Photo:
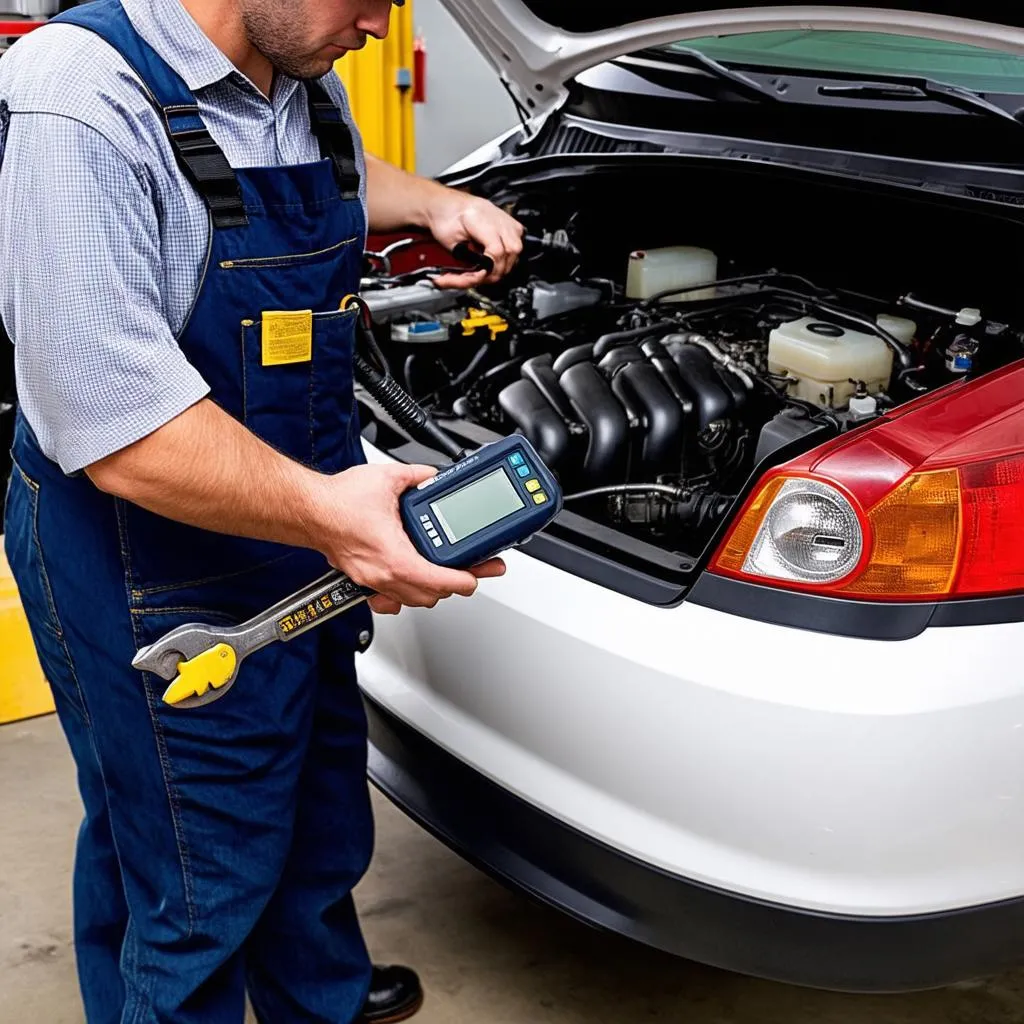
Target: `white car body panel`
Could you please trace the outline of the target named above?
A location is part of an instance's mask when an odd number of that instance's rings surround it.
[[[428,612],[406,610],[396,618],[378,617],[374,643],[359,663],[361,684],[369,696],[426,737],[524,800],[609,846],[680,877],[779,904],[837,914],[899,916],[975,906],[1024,893],[1024,678],[1013,655],[1024,641],[1024,624],[929,629],[911,641],[883,642],[832,636],[761,623],[690,604],[663,609],[632,600],[514,550],[506,578],[485,582],[472,601],[453,599]],[[391,461],[368,445],[370,461]]]
[[[600,32],[574,33],[561,30],[536,16],[519,0],[441,0],[444,5],[533,118],[541,120],[560,105],[566,95],[565,83],[582,71],[633,50],[708,36],[764,31],[822,29],[879,32],[957,42],[1019,54],[1024,53],[1024,29],[957,17],[920,12],[818,5],[790,5],[743,7],[714,11],[696,11],[620,25]]]

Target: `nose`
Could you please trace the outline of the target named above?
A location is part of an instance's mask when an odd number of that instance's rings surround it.
[[[369,4],[365,5],[364,11],[356,22],[356,28],[362,32],[379,39],[385,38],[388,32],[391,12],[393,6],[391,0],[374,0]]]

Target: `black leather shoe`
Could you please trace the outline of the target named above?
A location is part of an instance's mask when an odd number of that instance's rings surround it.
[[[419,1011],[423,1003],[423,991],[418,977],[414,971],[407,967],[394,965],[380,966],[374,965],[369,992],[357,1024],[396,1024],[409,1018]]]

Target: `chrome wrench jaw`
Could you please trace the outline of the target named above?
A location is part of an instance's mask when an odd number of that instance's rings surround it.
[[[221,642],[230,642],[230,634],[237,632],[237,627],[219,627],[198,623],[189,623],[176,628],[154,643],[139,650],[132,662],[132,666],[140,671],[152,673],[167,681],[173,680],[178,674],[178,663],[194,657]]]

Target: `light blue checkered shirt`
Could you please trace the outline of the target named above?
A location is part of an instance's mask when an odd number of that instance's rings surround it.
[[[69,474],[142,438],[202,398],[210,390],[176,343],[197,291],[209,237],[206,208],[177,165],[161,121],[127,63],[94,33],[71,25],[53,25],[26,36],[0,60],[0,104],[7,103],[9,117],[0,108],[0,317],[14,341],[19,402],[45,453]],[[207,127],[234,167],[286,165],[317,161],[321,154],[310,128],[306,92],[296,81],[278,76],[270,101],[209,40],[177,0],[122,0],[136,31],[178,72],[195,95]],[[333,72],[321,82],[352,124],[347,96]],[[360,139],[353,126],[360,172],[365,171]]]

